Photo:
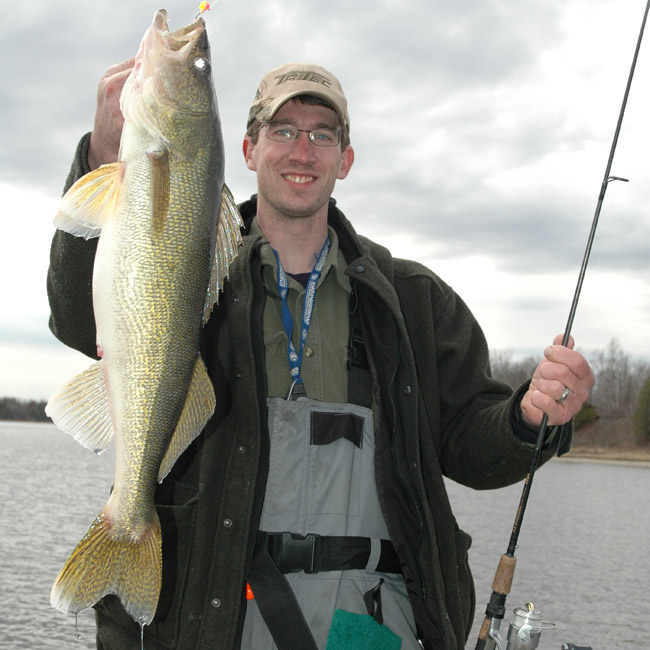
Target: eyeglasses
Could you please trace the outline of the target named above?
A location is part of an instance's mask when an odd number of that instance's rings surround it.
[[[258,130],[265,128],[267,137],[272,141],[284,143],[290,143],[298,140],[300,132],[306,132],[310,140],[314,145],[321,147],[330,147],[337,146],[341,140],[341,130],[337,128],[331,128],[323,127],[311,130],[299,129],[293,125],[270,122],[262,125]]]

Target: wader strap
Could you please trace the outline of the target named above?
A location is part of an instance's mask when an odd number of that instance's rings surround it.
[[[353,280],[349,305],[350,320],[349,325],[349,349],[347,366],[348,370],[348,402],[354,404],[368,408],[372,408],[372,380],[370,372],[366,348],[361,327],[361,320],[358,307],[358,298],[356,292],[356,282]]]
[[[261,538],[263,534],[259,533],[251,566],[248,577],[248,581],[252,589],[256,603],[278,650],[318,650],[317,646],[298,603],[294,593],[285,577],[274,562]]]
[[[377,585],[364,594],[364,600],[368,613],[379,625],[383,625],[383,617],[381,599],[381,592],[380,590],[383,583],[383,579],[380,579]]]

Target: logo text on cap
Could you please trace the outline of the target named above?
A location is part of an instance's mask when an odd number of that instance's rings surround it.
[[[280,85],[288,81],[308,81],[326,86],[327,88],[331,87],[331,81],[326,77],[310,71],[301,71],[294,71],[281,75],[276,76],[277,81],[276,85]]]

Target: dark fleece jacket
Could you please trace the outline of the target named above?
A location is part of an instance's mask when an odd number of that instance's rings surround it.
[[[498,488],[524,478],[532,455],[519,419],[519,403],[526,385],[515,391],[491,377],[487,346],[481,329],[463,301],[439,277],[418,263],[393,258],[386,249],[358,235],[332,200],[328,219],[337,234],[357,296],[378,410],[376,465],[378,492],[390,535],[400,558],[418,629],[427,650],[462,650],[474,616],[474,588],[467,560],[470,537],[456,525],[443,481],[444,476],[476,489]],[[156,499],[163,530],[163,584],[156,617],[144,631],[145,647],[186,650],[238,648],[245,607],[245,586],[260,516],[268,468],[269,441],[266,420],[266,394],[261,316],[264,302],[258,238],[247,234],[219,303],[203,331],[201,351],[215,388],[218,407],[204,431],[182,456],[157,491]],[[96,245],[58,231],[53,238],[48,283],[52,331],[62,342],[95,358],[95,331],[91,291],[91,276]],[[106,596],[96,607],[99,649],[140,649],[140,631],[114,596]],[[85,157],[89,137],[85,135],[78,150],[67,185],[87,171]],[[240,206],[248,227],[256,210],[254,199]],[[563,451],[569,447],[570,427],[564,427]],[[543,452],[542,462],[553,454],[550,449]]]

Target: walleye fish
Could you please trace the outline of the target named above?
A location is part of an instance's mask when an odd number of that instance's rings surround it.
[[[120,100],[125,120],[118,163],[105,165],[81,178],[65,195],[54,225],[72,235],[99,239],[93,274],[93,296],[99,361],[51,397],[45,410],[57,426],[99,454],[115,439],[115,475],[112,495],[62,569],[51,590],[51,604],[66,613],[77,614],[108,594],[117,594],[129,615],[143,627],[153,620],[160,592],[162,559],[160,524],[154,504],[155,485],[168,473],[179,456],[199,434],[215,409],[215,394],[199,351],[199,336],[241,242],[241,218],[224,180],[223,143],[216,99],[212,83],[208,39],[202,17],[170,33],[165,10],[159,10],[145,34]]]

